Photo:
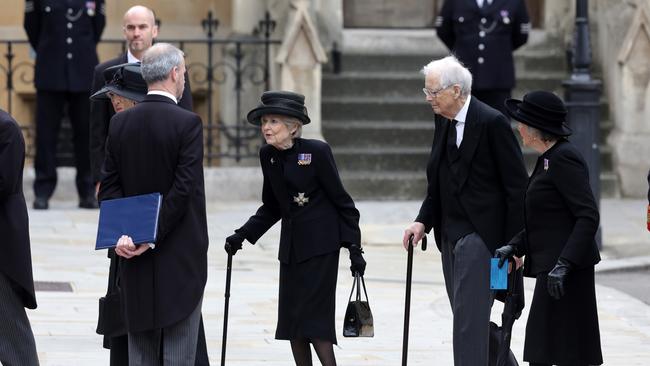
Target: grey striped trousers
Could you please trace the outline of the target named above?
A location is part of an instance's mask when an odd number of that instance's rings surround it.
[[[169,366],[193,366],[195,362],[199,325],[201,314],[202,301],[201,300],[195,310],[185,319],[171,326],[165,328],[133,333],[128,333],[129,366],[156,366],[160,365]]]
[[[8,277],[7,277],[0,271],[0,362],[4,366],[38,366],[39,364],[34,337],[32,331],[29,320],[26,314],[24,306],[19,296],[14,289]]]

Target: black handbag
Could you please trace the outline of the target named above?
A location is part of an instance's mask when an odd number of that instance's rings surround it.
[[[343,337],[374,337],[374,325],[372,313],[370,308],[364,278],[357,273],[355,273],[355,277],[349,298],[343,325]],[[362,301],[361,294],[361,285],[363,285],[363,291],[365,295],[366,301]],[[355,300],[352,300],[352,295],[356,289],[356,295]]]
[[[119,290],[107,294],[107,295],[99,299],[99,311],[98,322],[96,332],[99,334],[109,337],[113,337],[123,335],[127,333],[122,310]]]

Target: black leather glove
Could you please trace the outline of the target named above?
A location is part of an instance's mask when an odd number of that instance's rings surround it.
[[[366,262],[363,257],[363,251],[361,247],[357,244],[351,244],[348,249],[349,249],[349,256],[351,263],[350,269],[353,277],[354,276],[357,271],[362,277],[364,274],[366,266]]]
[[[559,300],[565,293],[566,280],[573,266],[570,262],[562,258],[559,258],[557,263],[553,269],[549,272],[547,280],[547,285],[548,291],[551,296],[557,300]]]
[[[229,254],[234,256],[238,250],[242,249],[242,244],[244,240],[244,236],[238,233],[236,233],[226,238],[226,242],[224,246],[225,251]]]
[[[516,247],[513,245],[508,244],[501,247],[495,250],[495,257],[499,258],[499,260],[498,267],[501,268],[507,259],[512,259],[516,252]]]

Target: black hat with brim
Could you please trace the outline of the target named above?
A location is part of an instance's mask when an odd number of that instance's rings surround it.
[[[304,124],[310,123],[310,119],[308,115],[304,102],[305,97],[297,93],[286,91],[267,91],[262,94],[261,99],[261,104],[249,112],[247,116],[248,122],[257,126],[261,125],[261,117],[264,115],[274,114],[288,116],[296,118]]]
[[[143,78],[141,73],[140,64],[136,63],[127,63],[114,66],[106,69],[103,74],[106,82],[105,86],[90,97],[91,100],[108,99],[108,93],[112,93],[137,102],[144,100],[148,90],[146,83]]]
[[[553,93],[545,91],[532,91],[523,96],[523,100],[509,99],[505,101],[506,113],[513,119],[527,125],[538,129],[544,132],[563,137],[571,135],[572,131],[565,123],[567,112],[565,105],[560,98]]]

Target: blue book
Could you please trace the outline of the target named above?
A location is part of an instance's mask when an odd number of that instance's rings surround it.
[[[495,290],[503,290],[507,289],[508,271],[508,260],[506,260],[501,268],[498,268],[499,258],[491,258],[491,266],[490,285],[490,289]]]
[[[126,235],[130,236],[135,244],[155,243],[158,225],[159,214],[162,202],[162,196],[159,192],[103,201],[100,203],[100,211],[98,229],[95,249],[103,249],[115,247],[118,240],[122,235]]]

